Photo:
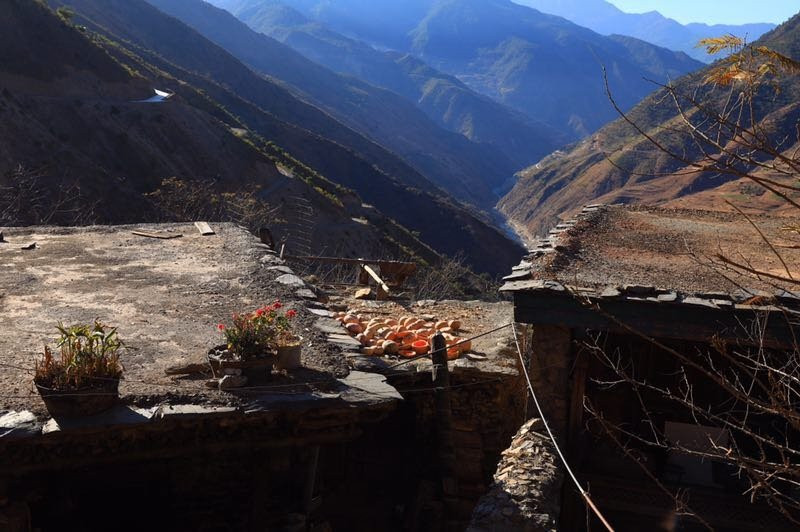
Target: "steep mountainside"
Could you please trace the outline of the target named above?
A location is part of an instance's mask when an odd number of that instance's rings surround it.
[[[505,155],[517,169],[527,166],[568,141],[565,134],[527,117],[475,92],[454,77],[437,71],[409,54],[377,50],[366,43],[345,37],[308,18],[277,0],[250,0],[237,3],[232,12],[257,31],[271,36],[290,46],[308,58],[337,72],[349,75],[348,83],[354,85],[353,76],[374,86],[388,89],[413,103],[439,126],[464,136],[475,142],[488,144],[493,152]],[[165,4],[187,6],[186,2],[155,0],[157,6],[179,16],[255,68],[288,82],[309,94],[321,93],[335,98],[340,97],[335,91],[323,90],[317,76],[311,76],[284,53],[280,53],[281,61],[276,61],[270,54],[258,52],[258,46],[245,46],[241,31],[234,31],[230,24],[221,24],[222,16],[209,17],[201,14],[199,9],[166,10]],[[397,122],[385,124],[393,130],[389,138],[396,138]]]
[[[610,82],[623,106],[629,108],[651,91],[652,87],[643,77],[664,81],[698,68],[703,65],[683,54],[645,44],[632,48],[565,20],[506,0],[389,0],[377,3],[364,0],[345,0],[334,2],[318,0],[288,0],[287,3],[307,16],[349,36],[355,36],[373,44],[416,55],[432,67],[455,76],[472,88],[535,119],[580,136],[586,135],[615,117],[605,98],[601,66],[607,67]],[[247,0],[215,0],[223,5],[236,6]]]
[[[683,25],[654,11],[637,14],[624,12],[606,0],[515,0],[516,3],[534,8],[545,13],[561,16],[575,23],[604,35],[618,34],[637,38],[672,50],[681,51],[700,61],[711,62],[715,58],[696,46],[700,39],[731,34],[746,38],[751,42],[776,26],[769,23],[757,23],[738,25],[710,25],[699,23]],[[758,18],[758,11],[754,10],[753,17]]]
[[[163,60],[158,66],[143,59],[144,52],[131,43],[121,43],[65,23],[43,5],[29,0],[7,0],[0,5],[0,214],[3,223],[141,222],[175,218],[175,211],[167,211],[149,194],[162,188],[163,179],[174,178],[186,183],[210,182],[203,194],[246,191],[275,208],[276,231],[284,230],[279,220],[292,221],[298,196],[314,210],[313,249],[336,249],[349,256],[385,255],[411,255],[430,262],[437,259],[436,251],[376,209],[365,205],[359,195],[329,181],[249,128],[248,124],[229,113],[211,93],[222,95],[245,111],[250,105],[207,80],[200,91],[193,83],[203,80]],[[520,248],[491,228],[448,204],[403,187],[410,200],[416,199],[422,209],[428,209],[423,221],[440,226],[429,234],[436,240],[443,227],[449,238],[438,252],[472,251],[483,238],[489,240],[499,254],[498,264],[517,261]],[[315,138],[309,132],[285,126],[286,137],[271,139],[291,149]],[[154,88],[173,91],[175,95],[161,103],[141,103],[153,94]],[[257,108],[250,108],[250,117],[265,124],[279,122]],[[471,262],[478,270],[503,271],[479,256]],[[30,170],[31,179],[12,179],[18,164]],[[346,168],[356,160],[334,152],[330,155]],[[375,183],[380,193],[392,194],[392,189]],[[215,199],[204,195],[206,203]]]
[[[152,4],[166,13],[178,18],[259,72],[286,83],[307,100],[322,108],[343,123],[387,147],[452,195],[485,208],[493,207],[494,191],[521,167],[508,160],[491,147],[471,142],[464,136],[444,130],[431,120],[411,102],[392,92],[380,89],[356,79],[339,75],[307,59],[290,48],[265,35],[257,33],[227,12],[200,0],[150,0]]]
[[[518,182],[498,206],[519,230],[530,237],[545,232],[561,214],[567,213],[587,203],[612,202],[683,205],[692,207],[725,208],[722,200],[729,199],[744,207],[772,209],[778,204],[772,196],[750,182],[711,174],[686,172],[681,164],[655,148],[623,120],[619,119],[606,126],[590,137],[563,151],[557,152],[521,173]],[[756,115],[765,119],[777,139],[789,139],[784,144],[788,150],[797,139],[797,129],[800,118],[800,76],[790,76],[782,84],[782,90],[777,94],[767,89],[758,100]],[[679,119],[674,104],[660,90],[644,100],[629,113],[630,118],[676,152],[685,154],[689,159],[699,156],[698,147],[686,141],[686,136],[677,136],[668,129]],[[800,58],[800,15],[797,15],[757,41],[793,58]],[[701,87],[696,96],[705,104],[719,109],[730,92],[700,85],[709,70],[705,69],[675,81],[679,92],[692,94],[695,88]]]

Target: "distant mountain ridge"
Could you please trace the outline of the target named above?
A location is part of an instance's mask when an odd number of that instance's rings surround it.
[[[357,141],[358,137],[317,109],[302,103],[283,89],[268,82],[180,22],[141,0],[68,0],[76,15],[67,24],[41,3],[24,0],[0,2],[0,188],[10,184],[10,172],[19,164],[38,173],[42,190],[56,194],[60,184],[76,183],[80,191],[80,204],[90,206],[89,219],[101,223],[154,221],[168,215],[148,195],[158,190],[166,178],[209,183],[218,194],[239,190],[251,191],[277,209],[276,220],[293,218],[292,197],[307,199],[314,209],[316,226],[312,235],[315,252],[334,251],[344,256],[407,256],[435,263],[442,254],[452,255],[463,250],[468,263],[477,270],[497,275],[519,258],[520,246],[446,197],[411,187],[344,146],[306,128],[310,127]],[[176,93],[164,104],[136,103],[152,95],[154,87]],[[391,157],[365,141],[358,141],[375,156]],[[399,217],[413,227],[398,224]],[[81,33],[72,23],[85,27]],[[491,250],[479,249],[484,242]],[[60,224],[57,212],[52,221]]]
[[[442,128],[460,134],[477,143],[489,145],[493,150],[505,156],[516,167],[511,173],[534,162],[570,139],[565,133],[528,117],[475,92],[454,77],[437,71],[409,54],[379,51],[365,43],[345,37],[306,17],[294,9],[276,0],[243,0],[233,4],[226,4],[231,11],[256,31],[266,34],[290,46],[311,60],[332,70],[346,75],[348,79],[357,78],[377,87],[388,89],[412,103]],[[292,81],[292,74],[277,72],[273,74],[303,89],[306,80]],[[189,21],[190,14],[184,9],[180,14],[184,20]],[[258,68],[259,58],[254,58],[247,61]],[[387,124],[395,135],[396,122]]]
[[[607,66],[610,81],[624,107],[631,107],[653,88],[642,78],[647,77],[664,81],[698,68],[703,65],[681,53],[671,51],[646,43],[631,47],[560,18],[504,0],[390,0],[379,2],[364,0],[344,0],[333,2],[318,0],[285,0],[287,4],[301,12],[305,16],[343,35],[365,41],[374,46],[412,54],[432,67],[455,77],[472,89],[557,129],[566,131],[576,138],[592,132],[613,118],[613,111],[605,100],[601,66]],[[221,6],[234,10],[255,5],[260,0],[214,0]]]
[[[736,179],[731,176],[691,172],[679,162],[665,154],[639,135],[627,122],[620,118],[604,127],[586,139],[553,154],[520,173],[517,183],[498,205],[519,233],[531,238],[546,232],[559,218],[588,203],[611,203],[652,204],[709,209],[725,209],[725,200],[733,198],[740,207],[754,210],[773,209],[785,204],[749,181]],[[791,75],[782,80],[780,93],[764,93],[757,101],[755,110],[777,139],[785,139],[783,147],[790,153],[798,146],[797,129],[800,125],[800,76]],[[627,115],[644,130],[675,151],[690,159],[702,156],[697,145],[683,143],[684,138],[675,136],[669,125],[679,118],[674,105],[663,91],[656,91],[632,109]],[[756,42],[796,59],[800,58],[800,13]],[[711,67],[707,68],[675,80],[674,85],[681,93],[694,95],[704,104],[720,108],[731,92],[701,84]]]
[[[499,197],[496,193],[520,167],[519,162],[542,156],[557,146],[558,134],[541,125],[540,130],[526,126],[519,143],[530,143],[527,158],[509,159],[499,145],[492,146],[484,142],[471,142],[466,136],[446,130],[435,123],[412,102],[393,92],[379,88],[352,77],[339,75],[309,60],[289,47],[253,30],[229,13],[199,0],[149,0],[152,4],[166,13],[183,21],[257,71],[283,83],[291,89],[299,92],[301,98],[314,104],[354,130],[359,132],[396,154],[450,195],[489,210]],[[507,129],[510,134],[514,124],[508,123]]]
[[[637,38],[668,49],[683,52],[696,59],[708,63],[716,58],[706,53],[705,49],[696,46],[700,39],[731,34],[753,41],[774,28],[776,24],[755,22],[748,24],[735,25],[692,23],[684,25],[655,11],[643,13],[626,13],[606,0],[513,0],[519,4],[534,8],[545,13],[561,16],[604,35],[623,35]],[[752,16],[757,17],[757,9]]]

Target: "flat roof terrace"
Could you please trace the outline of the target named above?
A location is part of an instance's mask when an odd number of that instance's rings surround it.
[[[121,358],[125,371],[119,390],[125,404],[150,407],[161,402],[234,406],[253,400],[248,394],[233,395],[208,388],[204,377],[178,377],[165,374],[169,367],[205,363],[207,350],[222,342],[215,324],[229,321],[233,312],[247,311],[278,299],[298,311],[297,330],[303,337],[303,368],[275,378],[276,403],[285,402],[287,390],[302,398],[329,397],[331,389],[340,392],[349,372],[344,355],[312,326],[316,317],[312,291],[281,262],[272,250],[241,227],[231,224],[214,224],[215,235],[202,236],[192,223],[69,228],[37,227],[4,229],[5,242],[0,244],[0,415],[9,411],[30,411],[40,418],[45,415],[44,406],[31,382],[35,358],[57,335],[55,324],[100,321],[119,328],[119,335],[125,345]],[[376,395],[361,393],[358,400],[384,401],[393,388],[381,389],[382,376],[365,376],[363,380],[378,386]],[[182,235],[174,238],[151,238],[134,232],[167,236]],[[271,389],[259,391],[260,398],[269,397]]]

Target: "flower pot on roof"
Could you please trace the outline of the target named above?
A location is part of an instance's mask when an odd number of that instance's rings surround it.
[[[296,314],[295,310],[281,311],[283,306],[280,300],[245,314],[234,314],[231,325],[219,324],[218,329],[222,332],[225,343],[210,350],[207,356],[215,378],[223,378],[229,375],[247,377],[249,384],[257,383],[267,378],[278,361],[279,340],[290,330],[290,321]]]
[[[79,324],[67,327],[62,324],[57,325],[60,336],[56,343],[57,355],[46,345],[42,358],[36,361],[34,383],[43,400],[48,411],[54,417],[76,417],[92,415],[110,409],[119,401],[118,388],[123,369],[119,359],[119,349],[123,346],[117,335],[117,329],[96,321],[92,324]]]
[[[276,369],[283,370],[292,370],[301,367],[302,337],[296,335],[290,331],[284,331],[277,337],[277,356]]]

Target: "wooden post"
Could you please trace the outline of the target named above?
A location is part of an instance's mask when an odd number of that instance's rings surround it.
[[[361,270],[367,275],[367,279],[371,279],[377,285],[377,289],[378,299],[386,299],[389,294],[389,288],[379,275],[368,265],[362,263]]]
[[[318,445],[312,447],[307,472],[306,480],[304,488],[303,501],[303,510],[307,518],[309,517],[313,510],[313,496],[315,488],[320,449]]]
[[[446,522],[456,519],[458,489],[455,471],[456,467],[455,451],[453,442],[450,388],[450,380],[447,356],[447,347],[445,337],[440,333],[436,333],[432,338],[433,384],[435,388],[435,423],[439,462],[439,474],[441,481],[441,491],[443,498],[445,514],[445,529],[452,529]]]

